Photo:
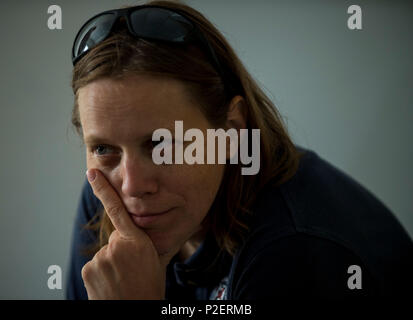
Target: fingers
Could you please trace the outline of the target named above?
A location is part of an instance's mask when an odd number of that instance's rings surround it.
[[[122,237],[129,238],[134,238],[138,237],[143,233],[132,221],[121,200],[116,192],[101,172],[96,169],[91,169],[87,171],[87,177],[95,195],[102,203],[115,229],[118,230]]]

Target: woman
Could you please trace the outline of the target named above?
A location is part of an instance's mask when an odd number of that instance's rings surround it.
[[[412,241],[393,215],[374,197],[350,178],[321,159],[315,153],[294,146],[275,108],[245,69],[228,43],[214,26],[200,13],[188,6],[168,1],[152,1],[146,5],[105,12],[92,18],[80,29],[73,46],[73,88],[75,99],[72,121],[85,142],[88,171],[75,225],[68,290],[68,299],[257,299],[285,295],[317,295],[333,297],[398,294],[411,282],[408,271],[412,266]],[[176,134],[176,121],[182,121],[184,129],[196,128],[206,138],[210,129],[247,130],[248,134],[240,143],[247,141],[250,150],[258,146],[251,136],[252,129],[259,129],[259,172],[252,175],[242,175],[242,162],[231,162],[233,154],[228,143],[224,151],[225,163],[217,161],[191,164],[184,161],[178,162],[176,152],[173,164],[155,164],[153,153],[161,144],[164,151],[188,148],[191,141],[153,139],[153,133],[162,127]]]

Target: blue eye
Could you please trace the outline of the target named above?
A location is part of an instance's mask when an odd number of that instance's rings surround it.
[[[100,156],[105,155],[111,150],[111,148],[107,146],[103,145],[98,145],[94,147],[93,146],[92,150],[94,153]]]

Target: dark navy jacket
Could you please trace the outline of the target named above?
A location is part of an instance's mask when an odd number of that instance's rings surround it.
[[[232,299],[259,299],[283,296],[339,298],[357,296],[398,296],[403,297],[409,293],[413,287],[413,243],[409,236],[392,213],[373,195],[347,175],[319,157],[312,151],[306,150],[300,161],[300,167],[292,179],[280,186],[266,188],[258,197],[251,216],[249,235],[233,257],[221,251],[210,234],[194,254],[184,263],[172,260],[167,269],[166,298],[172,300],[210,299],[213,291],[221,288],[221,298]],[[67,283],[67,299],[88,299],[81,277],[81,268],[91,257],[81,255],[82,247],[96,241],[96,233],[82,228],[95,214],[101,203],[93,194],[90,185],[86,182],[83,189],[76,219],[71,253],[70,270]],[[361,288],[350,289],[354,273],[349,266],[359,266]]]

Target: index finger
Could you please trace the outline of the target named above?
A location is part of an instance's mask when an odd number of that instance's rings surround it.
[[[88,169],[86,175],[95,195],[102,203],[113,225],[120,233],[124,237],[130,238],[133,237],[139,237],[142,230],[135,226],[117,193],[116,192],[104,176],[98,169]]]

